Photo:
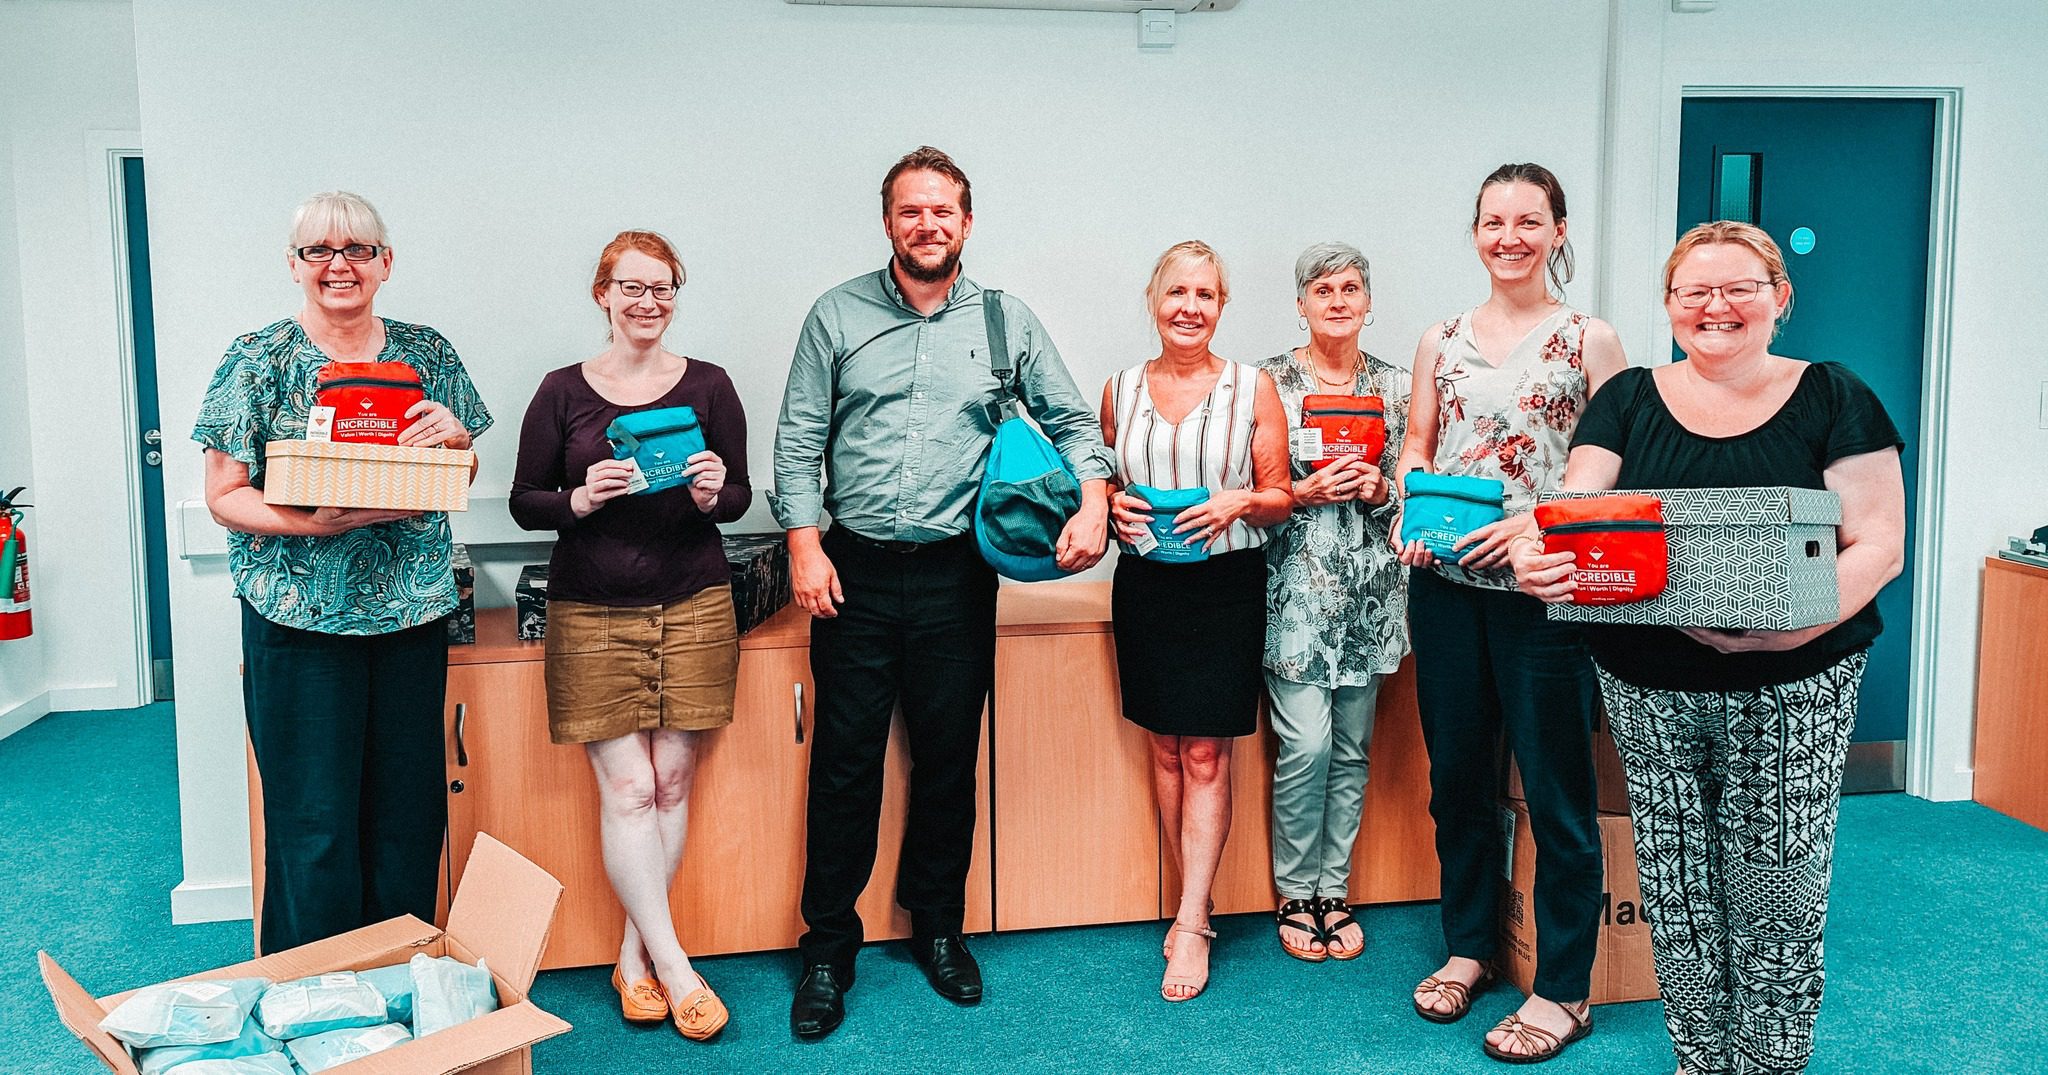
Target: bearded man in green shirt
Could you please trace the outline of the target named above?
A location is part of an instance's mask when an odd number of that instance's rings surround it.
[[[895,898],[912,915],[912,954],[939,994],[964,1005],[981,1000],[981,974],[961,936],[975,816],[975,781],[983,708],[994,674],[996,574],[981,560],[971,532],[971,511],[996,425],[989,414],[1000,385],[991,370],[981,287],[960,272],[960,252],[972,228],[971,189],[963,171],[940,150],[922,146],[897,162],[882,182],[883,223],[894,253],[888,266],[833,288],[813,304],[795,351],[777,429],[771,507],[787,533],[795,600],[814,617],[810,658],[817,698],[809,777],[807,859],[801,909],[808,928],[799,945],[805,968],[791,1010],[793,1033],[818,1039],[838,1027],[863,933],[856,903],[873,870],[890,718],[900,703],[912,759],[909,808]],[[1019,355],[1018,388],[1027,409],[1076,472],[1085,500],[1058,540],[1057,561],[1067,571],[1084,570],[1102,558],[1107,540],[1106,480],[1114,468],[1097,421],[1037,318],[1021,301],[1003,294],[1010,353]]]

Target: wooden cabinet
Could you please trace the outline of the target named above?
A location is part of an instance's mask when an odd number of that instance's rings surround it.
[[[996,684],[980,757],[975,845],[967,886],[966,929],[971,932],[1142,920],[1173,914],[1179,887],[1160,837],[1150,778],[1149,736],[1121,717],[1106,582],[1005,586],[999,601]],[[603,869],[597,788],[582,746],[557,746],[548,740],[541,644],[516,641],[511,609],[480,611],[477,644],[450,648],[446,750],[450,816],[445,892],[457,885],[477,832],[488,832],[562,880],[565,891],[542,967],[600,965],[615,960],[624,919]],[[789,948],[799,937],[810,722],[809,618],[791,606],[742,639],[736,720],[704,737],[692,794],[688,839],[670,900],[685,950],[698,955]],[[1425,759],[1415,707],[1412,669],[1406,666],[1383,686],[1351,897],[1361,903],[1421,900],[1438,894]],[[1215,890],[1218,914],[1272,909],[1269,820],[1272,738],[1262,715],[1258,734],[1237,741],[1233,759],[1234,822]],[[907,936],[910,922],[892,898],[907,806],[908,756],[899,719],[889,747],[876,867],[858,906],[870,940]],[[261,899],[261,793],[251,766],[252,860]]]
[[[1998,558],[1988,558],[1983,581],[1976,719],[1973,799],[2043,830],[2048,828],[2048,739],[2048,625],[2044,625],[2041,610],[2048,607],[2048,570]]]
[[[684,856],[671,894],[671,909],[683,946],[695,956],[792,947],[803,930],[799,907],[803,874],[809,726],[808,618],[793,606],[743,638],[735,722],[704,737],[693,787]],[[614,962],[625,920],[603,869],[597,787],[582,747],[554,745],[548,738],[540,643],[517,643],[507,610],[481,611],[476,646],[452,649],[449,676],[450,846],[454,863],[462,863],[477,832],[488,832],[562,880],[566,890],[542,965],[544,969]],[[876,868],[859,906],[870,940],[908,936],[909,916],[893,903],[894,882],[907,806],[908,762],[899,719],[889,753]],[[988,811],[988,748],[984,735],[978,796],[979,825],[968,884],[967,930],[979,932],[992,928]]]

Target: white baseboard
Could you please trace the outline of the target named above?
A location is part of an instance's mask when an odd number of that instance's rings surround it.
[[[9,708],[0,709],[0,740],[28,726],[52,711],[51,692],[45,691],[29,698]]]
[[[1937,774],[1931,782],[1926,798],[1932,801],[1968,801],[1974,798],[1974,768],[1960,767],[1946,774]]]
[[[54,688],[48,692],[51,712],[72,712],[131,709],[144,703],[136,697],[133,688],[116,683],[82,687]]]
[[[249,882],[222,882],[197,884],[188,881],[179,884],[171,893],[172,922],[179,925],[223,921],[247,920],[252,918],[252,890]]]

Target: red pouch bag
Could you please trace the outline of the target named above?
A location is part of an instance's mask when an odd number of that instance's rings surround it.
[[[404,417],[408,409],[425,398],[417,371],[405,362],[329,362],[316,373],[316,405],[333,408],[329,439],[336,442],[396,444],[400,431],[411,422]]]
[[[1362,456],[1367,463],[1378,467],[1385,446],[1386,434],[1383,398],[1376,396],[1361,396],[1326,394],[1314,394],[1303,397],[1301,428],[1319,430],[1323,457],[1308,461],[1312,470],[1318,470],[1348,456]]]
[[[1651,599],[1663,591],[1667,581],[1668,547],[1660,500],[1654,496],[1626,494],[1611,496],[1554,500],[1536,506],[1533,517],[1542,531],[1545,553],[1574,552],[1572,603],[1583,605],[1618,604]]]

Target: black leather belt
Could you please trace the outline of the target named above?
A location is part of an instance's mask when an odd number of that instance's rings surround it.
[[[966,534],[956,535],[930,542],[920,542],[878,539],[866,536],[845,527],[834,527],[831,533],[842,534],[857,544],[901,555],[935,551],[947,548],[967,538]]]

